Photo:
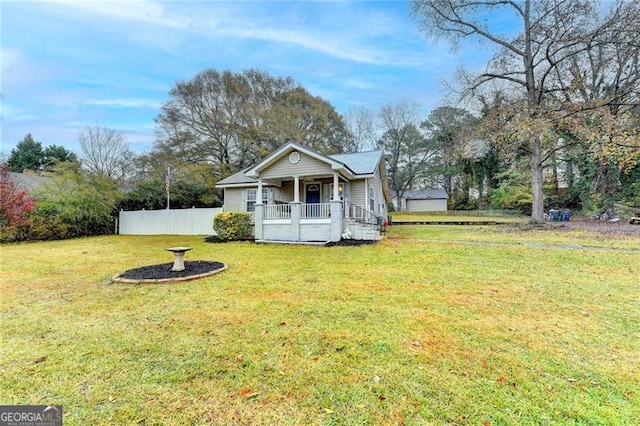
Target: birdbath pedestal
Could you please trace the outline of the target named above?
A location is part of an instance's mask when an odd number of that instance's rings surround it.
[[[188,251],[192,249],[191,247],[173,247],[165,249],[174,253],[174,263],[171,271],[182,271],[185,269],[184,262],[184,254]]]

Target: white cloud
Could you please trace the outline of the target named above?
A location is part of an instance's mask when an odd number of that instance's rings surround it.
[[[133,98],[116,98],[112,99],[89,99],[84,102],[86,105],[99,106],[121,107],[124,108],[137,108],[142,107],[158,109],[161,107],[161,103],[154,100]]]
[[[365,89],[367,90],[374,89],[379,86],[378,85],[369,81],[359,80],[361,79],[350,78],[352,79],[346,79],[344,82],[344,86],[351,88],[360,89]]]
[[[9,70],[15,67],[20,65],[21,63],[25,62],[25,58],[23,53],[17,49],[7,48],[0,48],[0,69],[3,75]]]
[[[19,121],[30,120],[38,118],[37,116],[28,112],[23,109],[7,103],[2,101],[0,104],[0,116],[3,120],[10,121]]]
[[[46,0],[45,3],[52,3],[78,9],[84,12],[109,16],[115,19],[134,21],[159,25],[176,28],[184,28],[188,26],[190,21],[183,18],[168,17],[165,11],[165,7],[159,2],[155,2],[144,0],[85,0],[81,1],[75,0]]]

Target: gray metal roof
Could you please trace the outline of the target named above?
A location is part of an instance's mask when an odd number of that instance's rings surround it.
[[[419,190],[409,190],[404,193],[404,198],[408,200],[414,200],[437,199],[448,199],[448,193],[443,189],[423,189]]]
[[[367,152],[332,155],[329,157],[344,164],[356,174],[373,174],[376,170],[383,154],[383,151],[369,151]]]
[[[245,173],[248,169],[244,169],[222,180],[217,182],[216,185],[238,185],[256,183],[257,180],[247,176]]]

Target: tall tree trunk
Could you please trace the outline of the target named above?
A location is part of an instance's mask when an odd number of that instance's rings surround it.
[[[542,158],[542,134],[537,135],[533,136],[530,145],[530,166],[532,178],[532,191],[533,199],[532,203],[531,222],[534,223],[544,222],[544,210],[543,187],[544,180]]]

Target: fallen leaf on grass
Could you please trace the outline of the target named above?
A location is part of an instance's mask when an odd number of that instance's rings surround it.
[[[334,412],[334,411],[328,408],[324,408],[323,406],[323,411],[327,414],[333,414]]]
[[[242,388],[244,389],[240,390],[239,395],[247,399],[251,399],[255,398],[261,394],[261,392],[252,392],[248,389],[246,388]]]
[[[44,362],[47,358],[47,356],[43,356],[38,358],[33,362],[37,364],[38,363]]]

